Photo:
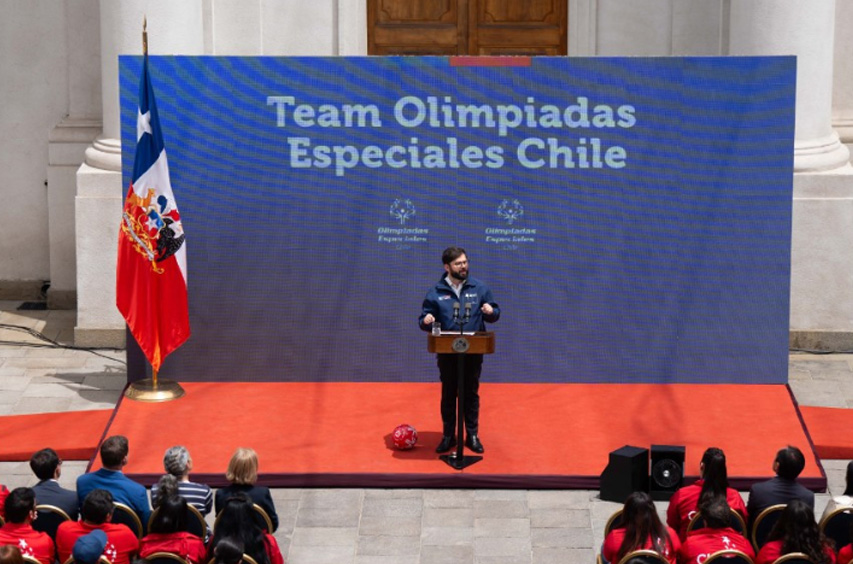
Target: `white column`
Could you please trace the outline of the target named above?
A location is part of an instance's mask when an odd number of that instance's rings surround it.
[[[827,171],[844,167],[849,161],[849,151],[840,141],[831,124],[833,55],[835,20],[835,0],[731,0],[729,54],[733,56],[776,55],[797,55],[796,123],[794,157],[794,172]]]
[[[77,325],[75,329],[75,343],[82,346],[124,346],[124,322],[115,305],[115,271],[118,232],[124,189],[122,185],[118,77],[118,54],[142,54],[142,20],[147,17],[150,54],[198,55],[203,53],[204,37],[201,0],[176,2],[172,0],[100,0],[100,43],[103,134],[86,150],[84,163],[77,172],[76,221],[77,281]]]
[[[853,26],[853,2],[847,0],[836,3],[836,27],[834,61],[833,100],[833,126],[839,134],[843,143],[850,148],[853,144],[853,33],[848,32]]]
[[[84,160],[84,152],[101,132],[100,61],[99,0],[78,0],[66,4],[65,22],[66,36],[68,115],[57,124],[49,134],[48,155],[48,223],[50,258],[50,286],[47,295],[49,309],[72,309],[76,307],[76,255],[75,222],[76,171]]]

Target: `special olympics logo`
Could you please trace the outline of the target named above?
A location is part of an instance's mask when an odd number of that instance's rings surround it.
[[[416,214],[415,206],[410,199],[404,199],[398,198],[393,201],[390,208],[390,215],[400,221],[401,225],[405,225],[406,221]]]
[[[518,199],[503,199],[497,210],[497,215],[506,221],[510,225],[524,215],[524,211],[523,207]]]

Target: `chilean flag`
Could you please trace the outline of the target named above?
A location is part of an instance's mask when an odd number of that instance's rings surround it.
[[[137,122],[137,140],[132,181],[126,197],[119,234],[117,269],[117,306],[124,317],[130,330],[148,359],[155,373],[159,371],[163,359],[186,341],[190,334],[187,288],[186,245],[180,216],[171,187],[167,158],[146,57],[144,61],[140,86]]]

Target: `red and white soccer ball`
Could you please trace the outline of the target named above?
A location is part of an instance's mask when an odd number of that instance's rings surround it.
[[[408,450],[413,448],[417,442],[417,432],[415,428],[407,424],[401,424],[394,429],[393,436],[393,442],[395,447],[400,450]]]

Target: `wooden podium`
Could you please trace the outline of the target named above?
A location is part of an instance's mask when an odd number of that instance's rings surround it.
[[[453,332],[443,332],[437,336],[430,333],[428,337],[428,352],[442,354],[454,354],[458,356],[457,371],[458,376],[457,403],[457,447],[454,453],[439,457],[454,469],[461,470],[481,460],[483,456],[475,455],[463,456],[464,439],[464,387],[465,367],[464,354],[491,354],[495,352],[495,343],[494,332],[471,332],[467,333]]]

